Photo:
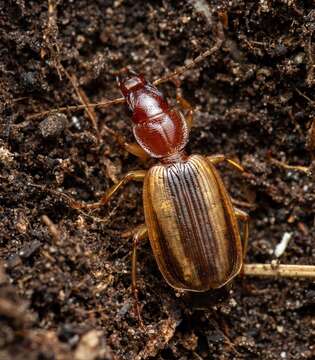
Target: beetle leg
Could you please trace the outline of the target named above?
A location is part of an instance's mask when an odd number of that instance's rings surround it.
[[[237,219],[243,223],[243,236],[242,240],[243,252],[243,258],[244,260],[246,255],[248,242],[249,230],[249,219],[250,219],[249,215],[245,212],[235,207],[234,208],[235,214],[237,218]]]
[[[225,161],[235,169],[240,172],[244,172],[245,171],[243,167],[237,162],[229,158],[228,158],[223,154],[214,154],[216,155],[207,156],[207,160],[208,160],[214,165],[216,165]]]
[[[125,138],[125,137],[121,135],[107,127],[106,126],[105,130],[111,133],[120,146],[121,146],[128,152],[137,157],[143,162],[147,161],[150,157],[141,147],[139,144],[135,143],[128,143]]]
[[[142,161],[144,162],[148,160],[150,158],[149,154],[145,152],[139,144],[135,143],[129,143],[125,142],[123,145],[124,149],[128,152],[137,157]]]
[[[255,203],[251,203],[244,201],[236,199],[230,196],[230,197],[232,204],[236,206],[237,207],[242,207],[250,209],[254,209],[256,208],[256,204]]]
[[[190,131],[193,121],[193,116],[194,110],[191,104],[182,96],[182,92],[180,86],[180,80],[177,78],[175,78],[171,81],[175,84],[176,88],[176,100],[178,104],[185,113],[185,120]]]
[[[178,94],[178,88],[176,91],[176,99],[178,103],[182,109],[186,110],[185,116],[185,120],[190,131],[193,123],[193,115],[194,111],[192,106],[191,105],[186,99],[182,97],[181,92],[181,90],[180,89]]]
[[[110,199],[119,189],[130,181],[143,181],[146,173],[146,170],[134,170],[136,171],[131,171],[126,174],[125,175],[118,183],[114,185],[109,189],[108,189],[98,202],[92,203],[88,203],[73,201],[71,198],[70,203],[71,207],[78,209],[86,208],[87,209],[93,209],[98,208],[106,204]]]
[[[147,228],[145,224],[142,224],[137,230],[134,235],[133,240],[132,262],[132,291],[134,299],[134,310],[135,314],[137,317],[139,322],[142,329],[145,330],[145,327],[141,317],[141,313],[139,303],[138,297],[137,278],[137,248],[139,244],[140,241],[144,239],[147,235]]]

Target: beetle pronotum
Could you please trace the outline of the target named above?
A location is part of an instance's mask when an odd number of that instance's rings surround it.
[[[259,264],[244,264],[248,234],[248,215],[235,207],[214,165],[225,161],[240,172],[244,171],[242,166],[223,155],[202,156],[198,155],[187,156],[184,149],[189,139],[189,131],[192,121],[193,111],[188,102],[177,93],[178,104],[187,112],[186,116],[176,109],[170,107],[155,85],[178,76],[217,50],[223,42],[222,29],[219,25],[218,40],[215,46],[196,58],[195,60],[152,84],[146,81],[143,77],[126,68],[118,75],[118,85],[132,113],[133,132],[138,144],[133,145],[124,143],[127,150],[140,157],[145,154],[158,159],[160,163],[147,170],[138,170],[129,172],[116,184],[108,190],[97,203],[87,204],[71,201],[72,207],[94,209],[107,203],[112,196],[123,186],[131,180],[144,182],[143,197],[145,223],[138,228],[133,237],[132,266],[132,286],[136,306],[135,311],[142,325],[137,299],[136,269],[137,255],[137,247],[140,241],[148,235],[153,252],[159,268],[167,283],[174,288],[189,291],[202,292],[223,287],[242,271],[243,275],[263,276],[306,277],[315,278],[315,266]],[[237,221],[244,222],[243,238],[241,237]],[[123,99],[115,99],[117,104]]]

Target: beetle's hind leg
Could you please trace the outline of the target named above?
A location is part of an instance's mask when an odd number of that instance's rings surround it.
[[[138,228],[134,234],[133,239],[132,261],[132,291],[134,299],[134,310],[135,314],[137,317],[139,322],[142,329],[145,330],[145,328],[144,324],[142,320],[141,314],[138,297],[137,276],[137,248],[139,244],[140,241],[144,239],[147,235],[147,228],[145,224],[141,224]]]
[[[100,200],[94,203],[89,203],[79,202],[70,198],[67,196],[68,201],[69,199],[70,205],[71,207],[77,209],[95,209],[104,206],[110,199],[120,188],[128,183],[128,182],[133,181],[143,181],[146,173],[146,170],[134,170],[136,171],[131,171],[126,174],[125,175],[119,182],[106,191],[104,195],[102,196]]]
[[[241,274],[244,276],[273,277],[287,277],[308,278],[315,279],[315,266],[311,265],[294,265],[273,263],[269,264],[247,264],[243,263]],[[243,236],[242,240],[243,250],[243,260],[246,255],[247,249],[249,230],[249,215],[245,212],[235,207],[235,214],[238,220],[240,220],[243,224]]]
[[[250,219],[249,215],[245,212],[235,207],[234,208],[235,214],[238,220],[243,223],[242,230],[242,240],[243,254],[243,258],[244,260],[247,252],[248,241],[249,233],[249,219]]]

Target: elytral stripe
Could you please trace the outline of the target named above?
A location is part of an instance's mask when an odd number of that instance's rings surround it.
[[[164,261],[165,270],[171,278],[176,278],[176,281],[183,278],[183,272],[190,268],[189,260],[186,255],[186,251],[183,245],[181,236],[178,215],[182,209],[175,208],[173,201],[173,198],[169,184],[169,177],[165,167],[156,167],[152,173],[152,177],[150,183],[150,191],[152,195],[152,205],[156,215],[156,219],[161,237],[158,244],[152,244],[158,251],[162,253],[162,258],[159,259],[160,263]]]
[[[188,162],[186,167],[184,176],[187,181],[185,184],[186,192],[188,198],[192,205],[192,211],[190,215],[193,220],[194,233],[194,237],[193,242],[196,249],[197,255],[194,259],[194,263],[198,270],[198,276],[202,281],[202,275],[204,271],[207,264],[205,261],[206,257],[205,248],[205,239],[207,234],[206,230],[205,232],[206,220],[203,213],[204,203],[204,199],[202,194],[198,185],[198,172],[194,171],[194,168],[192,162]],[[207,270],[211,270],[208,266]]]
[[[183,264],[181,264],[181,271],[185,280],[188,282],[194,281],[199,283],[197,272],[195,266],[198,255],[196,247],[192,245],[194,242],[194,225],[192,216],[193,210],[187,194],[182,177],[183,177],[182,164],[178,164],[169,171],[166,177],[174,207],[174,220],[176,221],[177,229],[180,235],[180,244],[174,244],[175,246],[179,246],[182,248],[185,255],[185,260]],[[177,174],[181,174],[181,177]]]
[[[205,161],[196,156],[197,167],[203,166],[206,171],[200,174],[203,185],[201,185],[204,196],[207,196],[211,205],[208,210],[208,214],[211,224],[217,224],[213,228],[213,235],[214,239],[216,259],[215,260],[216,268],[223,274],[229,270],[230,259],[227,255],[229,254],[229,247],[234,245],[233,244],[234,239],[232,230],[229,225],[230,222],[226,207],[222,198],[222,192],[226,189],[220,188],[213,170],[210,166],[205,166]],[[209,178],[214,186],[208,186],[209,182]]]
[[[217,253],[217,248],[215,239],[215,235],[209,211],[209,199],[208,195],[209,189],[209,180],[204,175],[204,171],[199,171],[201,169],[203,170],[204,164],[196,164],[193,158],[191,163],[195,173],[199,176],[193,176],[193,182],[194,186],[191,188],[195,195],[191,198],[196,200],[196,213],[198,217],[198,225],[202,231],[202,235],[200,243],[205,265],[206,263],[213,275],[213,267],[218,268]]]
[[[189,162],[172,166],[167,177],[175,209],[175,217],[177,221],[177,227],[180,234],[180,238],[188,257],[190,261],[191,274],[194,278],[194,282],[203,283],[211,281],[209,278],[217,279],[221,269],[218,268],[219,264],[217,257],[217,248],[215,234],[212,229],[212,221],[209,215],[209,204],[212,200],[205,196],[210,191],[205,192],[204,189],[209,187],[209,180],[206,176],[207,174],[204,168],[207,164],[205,160],[198,168],[193,166],[193,159]],[[199,182],[200,176],[205,172],[205,180]],[[188,272],[188,268],[186,268],[186,273]]]
[[[241,263],[241,246],[239,232],[237,223],[230,197],[226,190],[223,182],[215,167],[211,164],[208,165],[208,173],[211,173],[213,177],[213,182],[216,186],[219,192],[219,201],[217,201],[217,206],[221,206],[222,212],[216,211],[216,216],[220,213],[223,215],[221,219],[217,219],[213,221],[222,221],[216,224],[224,224],[221,228],[217,225],[217,230],[221,232],[220,237],[218,254],[220,257],[220,262],[222,270],[229,271],[233,273],[240,269]]]
[[[182,279],[183,275],[183,267],[188,268],[189,262],[185,255],[185,250],[183,245],[181,241],[182,235],[180,231],[180,223],[178,215],[181,209],[176,207],[173,200],[173,195],[171,189],[169,185],[169,174],[166,168],[164,168],[163,177],[163,187],[162,192],[165,192],[166,196],[169,200],[171,205],[168,214],[163,218],[167,220],[163,227],[163,220],[159,222],[161,229],[165,231],[163,238],[163,243],[167,249],[170,260],[172,267],[172,271],[177,280]],[[184,260],[181,263],[180,259]]]

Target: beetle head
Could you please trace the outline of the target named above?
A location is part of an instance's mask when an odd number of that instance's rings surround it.
[[[133,92],[139,90],[145,86],[146,82],[143,75],[141,74],[137,74],[136,72],[129,68],[124,68],[121,72],[117,77],[116,79],[119,87],[122,93],[125,98]]]

